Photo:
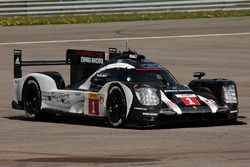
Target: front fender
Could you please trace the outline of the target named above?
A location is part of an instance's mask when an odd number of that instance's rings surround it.
[[[126,118],[127,117],[130,111],[132,105],[133,99],[133,94],[130,89],[130,88],[126,86],[126,85],[121,82],[117,81],[114,82],[110,82],[104,85],[102,89],[99,92],[99,93],[104,95],[105,99],[105,104],[104,102],[105,108],[105,112],[106,110],[106,103],[108,95],[108,91],[110,87],[111,84],[119,84],[122,88],[125,94],[127,106]],[[106,111],[105,114],[104,112],[105,116],[107,115]]]

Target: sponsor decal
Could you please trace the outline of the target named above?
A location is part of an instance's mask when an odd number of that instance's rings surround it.
[[[175,92],[191,92],[191,90],[164,90],[165,93],[169,93],[172,92],[170,93]]]
[[[133,59],[137,59],[138,57],[139,56],[135,54],[131,54],[130,53],[129,58]]]
[[[134,107],[135,110],[139,110],[146,111],[148,110],[145,108],[138,107]]]
[[[175,96],[179,98],[188,97],[198,97],[194,94],[176,94]]]
[[[81,57],[81,63],[85,63],[96,64],[103,64],[104,62],[103,58],[88,57]]]
[[[54,92],[48,93],[50,92],[43,92],[43,95],[42,100],[45,101],[54,103],[59,104],[70,104],[70,97],[68,96],[71,96],[67,93],[58,92]]]
[[[230,111],[230,113],[237,113],[239,111],[237,110],[234,110]]]
[[[100,95],[96,93],[89,93],[88,98],[88,102],[89,114],[92,115],[98,115],[100,114],[99,109],[99,100],[104,98],[100,98]]]
[[[158,116],[158,114],[156,113],[149,113],[143,112],[142,115],[145,116]]]
[[[100,78],[107,78],[108,76],[108,74],[106,73],[98,73],[96,76]]]
[[[159,113],[169,115],[175,115],[176,113],[176,112],[169,108],[162,108]]]
[[[194,94],[178,94],[174,96],[177,96],[175,97],[181,98],[182,102],[187,106],[189,106],[200,105],[200,103],[197,99],[196,97],[198,97]]]
[[[20,57],[17,57],[15,63],[16,65],[20,65],[21,64],[19,58]]]

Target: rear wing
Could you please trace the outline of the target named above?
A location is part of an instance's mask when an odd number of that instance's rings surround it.
[[[47,61],[41,60],[43,61],[38,60],[34,61],[23,61],[22,58],[22,51],[20,50],[16,50],[15,48],[14,53],[14,76],[15,80],[17,78],[21,78],[22,76],[22,67],[25,66],[39,66],[56,65],[67,65],[68,63],[64,60],[55,60]]]
[[[81,80],[86,79],[93,73],[103,64],[108,61],[109,61],[109,58],[116,54],[117,51],[116,48],[110,48],[108,52],[93,51],[83,50],[68,49],[66,53],[66,59],[64,60],[42,60],[28,61],[24,61],[22,58],[22,51],[20,50],[15,49],[14,52],[14,77],[15,79],[23,77],[22,76],[22,67],[25,66],[39,66],[60,65],[70,65],[70,84],[72,84],[76,83]]]
[[[79,50],[68,49],[66,55],[66,62],[70,64],[70,79],[71,85],[77,83],[78,81],[86,79],[92,74],[103,64],[107,61],[109,60],[109,54],[106,52],[95,51]]]

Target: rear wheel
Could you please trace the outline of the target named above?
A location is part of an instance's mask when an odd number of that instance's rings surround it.
[[[41,92],[40,87],[36,79],[32,77],[29,77],[25,82],[23,88],[23,95],[22,93],[24,109],[26,113],[27,118],[32,119],[40,119],[42,118],[41,109]]]
[[[107,103],[107,115],[109,124],[113,127],[120,127],[124,125],[126,120],[126,114],[127,108],[125,95],[122,89],[119,85],[114,85],[109,89]]]

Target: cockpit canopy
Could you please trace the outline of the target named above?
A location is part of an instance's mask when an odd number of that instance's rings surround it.
[[[96,74],[91,80],[92,83],[96,85],[96,84],[100,84],[102,85],[106,83],[107,82],[114,81],[118,81],[134,83],[140,84],[140,83],[144,84],[148,84],[157,85],[163,88],[176,87],[180,86],[179,85],[178,81],[176,80],[170,72],[163,68],[150,69],[144,68],[136,68],[132,69],[120,68],[110,68],[112,69],[108,69],[101,71],[102,72]],[[95,83],[98,81],[100,83]]]

